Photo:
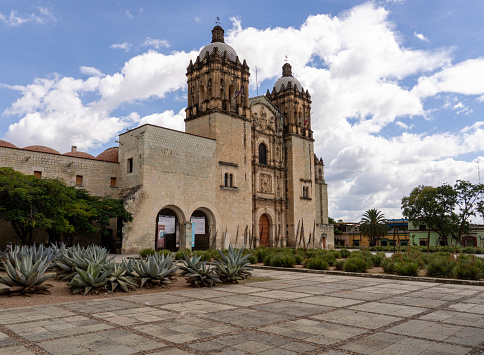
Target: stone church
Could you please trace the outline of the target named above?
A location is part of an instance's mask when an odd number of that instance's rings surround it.
[[[147,124],[128,131],[119,135],[119,147],[111,148],[96,157],[75,150],[64,155],[48,147],[32,146],[21,149],[5,141],[0,141],[0,164],[37,177],[60,177],[70,184],[80,186],[96,194],[123,198],[127,208],[133,215],[133,222],[118,227],[114,234],[120,252],[138,252],[142,248],[191,249],[225,248],[229,245],[295,246],[297,241],[302,246],[301,235],[307,244],[311,233],[311,246],[334,248],[333,226],[328,223],[328,198],[323,161],[314,155],[314,141],[311,126],[311,95],[293,75],[290,64],[284,63],[281,76],[266,95],[249,98],[249,67],[245,60],[241,63],[235,50],[224,42],[224,31],[218,24],[212,31],[212,40],[187,67],[188,101],[186,110],[185,133]]]

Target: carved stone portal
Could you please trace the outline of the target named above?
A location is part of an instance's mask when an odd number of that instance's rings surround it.
[[[260,192],[265,193],[270,193],[272,192],[271,179],[271,175],[267,174],[260,174]]]

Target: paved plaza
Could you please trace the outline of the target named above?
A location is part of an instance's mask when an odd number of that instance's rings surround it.
[[[238,285],[221,286],[209,289],[191,289],[163,292],[155,294],[124,296],[102,300],[87,300],[53,305],[0,310],[0,354],[116,354],[274,354],[278,355],[303,354],[484,354],[484,287],[431,283],[266,270],[254,270],[254,276],[272,280]]]

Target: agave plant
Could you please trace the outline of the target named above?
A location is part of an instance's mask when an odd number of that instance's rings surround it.
[[[243,255],[244,248],[238,249],[229,246],[228,252],[226,256],[222,251],[219,250],[219,258],[215,263],[217,268],[216,271],[223,283],[227,283],[231,282],[238,283],[238,280],[244,279],[252,274],[252,269],[249,268],[250,262],[248,259],[249,255]]]
[[[34,244],[31,246],[25,245],[19,246],[21,245],[15,245],[10,252],[7,253],[7,257],[12,265],[15,265],[15,261],[16,257],[20,260],[23,256],[28,255],[30,256],[33,263],[35,263],[41,259],[47,261],[49,267],[51,262],[57,255],[54,249],[50,247],[45,248],[43,244],[38,245]]]
[[[130,288],[134,290],[137,285],[134,278],[130,276],[129,272],[126,268],[124,263],[120,264],[122,265],[114,264],[114,267],[110,273],[110,276],[108,282],[111,291],[114,292],[118,287],[125,292],[129,292]]]
[[[84,270],[87,270],[88,265],[91,263],[102,265],[106,268],[108,263],[112,261],[114,257],[107,259],[108,255],[107,249],[98,246],[92,245],[86,248],[83,248],[77,245],[62,252],[60,257],[55,261],[55,265],[61,270],[56,274],[63,280],[71,280],[77,273],[77,268]]]
[[[48,279],[56,275],[53,273],[44,274],[50,263],[47,259],[38,259],[34,264],[32,255],[26,254],[19,258],[15,257],[13,265],[8,258],[3,261],[3,264],[6,271],[7,275],[0,275],[0,283],[5,285],[8,287],[0,289],[0,293],[13,295],[20,294],[43,293],[50,293],[48,289],[53,286],[48,284],[42,284]]]
[[[175,279],[175,272],[178,268],[176,266],[172,255],[165,256],[161,254],[157,254],[148,256],[146,260],[139,260],[133,264],[134,275],[140,278],[140,287],[147,286],[147,287],[160,286],[165,287]]]
[[[199,261],[203,257],[194,255],[191,259],[188,255],[185,255],[185,259],[183,261],[183,266],[180,267],[181,275],[185,277],[187,282],[191,284],[191,286],[202,287],[211,287],[216,283],[220,283],[222,282],[216,272],[216,268],[208,266],[206,261]]]
[[[77,273],[67,285],[72,288],[72,294],[75,294],[83,292],[83,296],[91,292],[99,293],[99,290],[106,289],[106,285],[110,278],[110,274],[104,268],[102,264],[92,262],[88,264],[87,271],[77,267],[76,268]]]

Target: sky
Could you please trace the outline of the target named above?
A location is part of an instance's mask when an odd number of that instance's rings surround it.
[[[201,48],[211,42],[211,31],[218,16],[225,31],[225,41],[235,49],[241,61],[246,60],[251,70],[250,96],[265,94],[280,76],[286,54],[296,77],[312,96],[312,125],[315,141],[315,153],[324,160],[329,196],[329,216],[349,222],[358,222],[366,210],[377,207],[388,218],[402,218],[401,199],[419,185],[453,184],[458,179],[479,183],[479,170],[484,168],[484,27],[481,17],[484,12],[484,2],[476,0],[438,0],[360,1],[338,0],[263,1],[247,0],[237,2],[199,1],[138,1],[52,0],[48,1],[2,0],[0,4],[0,116],[0,138],[19,146],[44,145],[65,153],[73,146],[95,155],[116,144],[118,134],[147,122],[183,131],[187,90],[185,72],[190,60],[195,60]]]

